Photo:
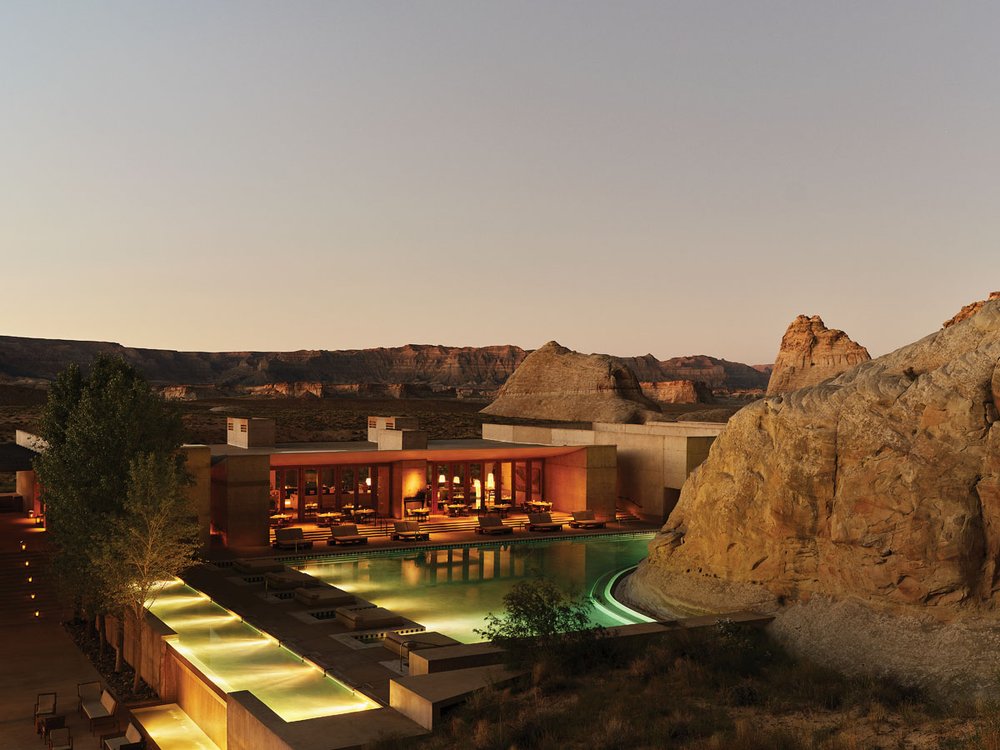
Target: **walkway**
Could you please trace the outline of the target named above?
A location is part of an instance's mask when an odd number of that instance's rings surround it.
[[[77,683],[101,679],[91,663],[76,647],[61,625],[65,614],[54,597],[45,566],[45,534],[20,513],[0,513],[0,665],[0,747],[20,750],[44,747],[34,731],[32,717],[36,693],[57,691],[57,710],[66,715],[76,750],[97,750],[99,743],[76,713]]]

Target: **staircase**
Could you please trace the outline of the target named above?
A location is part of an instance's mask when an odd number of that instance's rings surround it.
[[[19,513],[0,513],[0,627],[26,627],[41,619],[57,622],[61,619],[63,613],[49,584],[50,575],[47,569],[47,555],[44,540],[44,534],[35,528],[31,521]]]

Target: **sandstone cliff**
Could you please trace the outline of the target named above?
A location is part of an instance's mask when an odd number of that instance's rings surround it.
[[[650,399],[662,403],[679,404],[713,403],[712,390],[703,382],[687,380],[671,380],[669,381],[641,382],[642,393]]]
[[[675,357],[660,361],[650,354],[640,357],[623,357],[617,358],[632,371],[640,381],[651,382],[657,381],[686,380],[702,382],[711,388],[724,388],[730,390],[742,390],[763,389],[767,387],[769,374],[749,365],[703,355]]]
[[[617,359],[599,354],[584,355],[570,350],[552,341],[530,354],[501,388],[495,401],[481,413],[499,416],[565,421],[644,422],[649,415],[660,416],[656,404],[644,396],[637,377]]]
[[[1000,300],[984,304],[976,315],[885,356],[857,366],[829,382],[751,404],[735,415],[713,446],[707,460],[688,478],[676,507],[629,586],[634,600],[654,608],[673,598],[696,608],[730,610],[745,606],[768,607],[779,601],[804,601],[815,595],[859,600],[878,612],[931,613],[944,620],[999,608],[1000,594]]]
[[[988,300],[982,300],[971,303],[962,307],[960,311],[951,318],[943,323],[942,327],[946,328],[963,321],[976,314],[983,306],[986,302],[1000,299],[1000,291],[990,293]]]
[[[870,356],[866,349],[850,339],[843,331],[827,328],[820,317],[799,315],[789,326],[782,339],[779,351],[767,387],[767,395],[790,392],[806,386],[815,385],[836,376],[861,362],[869,360]]]

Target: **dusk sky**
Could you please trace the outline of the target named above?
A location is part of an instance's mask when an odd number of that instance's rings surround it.
[[[551,338],[580,351],[665,357],[701,353],[754,363],[773,361],[784,328],[797,313],[818,314],[879,355],[931,332],[963,305],[1000,288],[1000,4],[993,2],[512,2],[371,2],[47,2],[6,0],[0,7],[0,236],[4,288],[1,334],[116,341],[127,345],[195,350],[359,348],[417,343],[538,346]]]

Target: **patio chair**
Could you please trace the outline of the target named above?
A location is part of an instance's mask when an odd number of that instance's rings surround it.
[[[496,535],[513,533],[513,527],[505,525],[499,515],[487,514],[478,517],[478,527],[474,530],[480,534],[491,534]]]
[[[289,528],[280,528],[275,531],[275,540],[272,545],[277,549],[292,549],[296,551],[301,548],[308,549],[313,546],[313,542],[304,538],[302,527],[291,527]]]
[[[72,750],[73,746],[73,740],[70,729],[64,727],[53,729],[49,734],[47,741],[47,746],[49,750]]]
[[[66,718],[65,715],[53,715],[45,717],[40,717],[38,723],[38,731],[44,741],[47,741],[51,732],[65,727]]]
[[[342,524],[340,525],[331,527],[331,535],[326,544],[331,546],[339,544],[367,544],[369,537],[358,534],[357,524]]]
[[[417,521],[394,521],[394,531],[391,537],[394,540],[429,540],[429,532],[423,531]]]
[[[589,529],[593,529],[604,528],[606,525],[606,521],[596,519],[593,510],[584,510],[582,511],[574,511],[572,514],[573,519],[569,524],[572,528]]]
[[[124,734],[102,735],[100,749],[102,750],[144,750],[145,746],[145,740],[137,726],[130,721]]]
[[[83,704],[86,702],[99,702],[101,693],[101,686],[99,681],[90,681],[92,682],[78,683],[77,687],[78,697],[78,715],[83,716]]]
[[[55,692],[37,693],[33,716],[36,733],[41,733],[42,729],[42,721],[54,716],[56,712],[57,696]]]
[[[561,531],[563,524],[552,521],[550,513],[546,512],[542,513],[529,513],[528,516],[529,521],[528,526],[528,531],[535,531],[550,532]]]
[[[89,721],[90,729],[93,734],[95,725],[111,721],[116,722],[117,701],[105,688],[97,702],[83,702],[83,714]]]

